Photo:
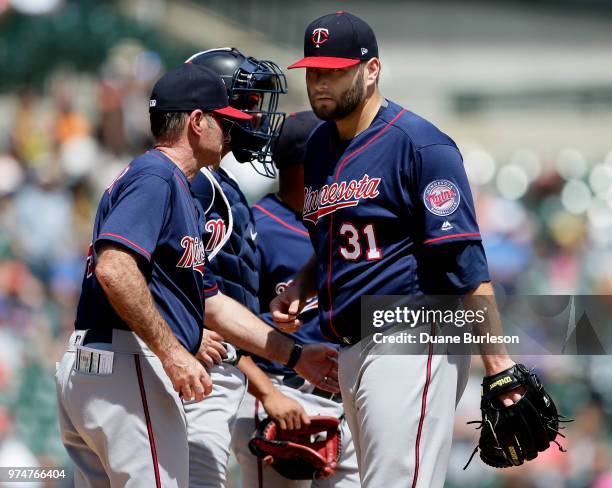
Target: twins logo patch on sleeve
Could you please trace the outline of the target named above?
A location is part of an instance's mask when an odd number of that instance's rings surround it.
[[[451,181],[444,179],[437,179],[428,184],[423,193],[423,201],[428,211],[437,216],[447,216],[456,211],[460,203],[460,195],[458,187]]]

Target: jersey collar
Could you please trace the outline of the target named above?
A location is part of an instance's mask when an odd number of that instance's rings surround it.
[[[165,163],[171,166],[174,172],[179,175],[179,176],[187,186],[190,191],[191,189],[191,183],[187,178],[185,174],[176,163],[174,163],[172,159],[167,155],[163,152],[158,149],[154,148],[153,150],[163,158]]]

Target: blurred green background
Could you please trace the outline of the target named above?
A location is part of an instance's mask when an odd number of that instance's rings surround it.
[[[0,465],[69,466],[57,426],[53,372],[71,331],[95,208],[102,190],[132,157],[150,145],[147,108],[150,89],[163,70],[179,63],[195,51],[233,45],[247,54],[274,60],[283,68],[300,56],[304,26],[315,17],[340,9],[349,10],[370,22],[378,36],[382,64],[381,89],[386,96],[431,120],[454,138],[462,151],[475,196],[481,229],[493,277],[502,292],[529,294],[612,294],[612,0],[423,2],[390,0],[338,2],[315,0],[306,2],[215,0],[198,2],[155,0],[95,1],[41,0],[0,0],[0,379]],[[461,471],[478,435],[464,424],[477,416],[481,367],[475,359],[469,386],[459,407],[447,487],[612,488],[612,362],[608,356],[586,357],[549,356],[522,358],[540,371],[562,411],[577,420],[567,428],[566,455],[553,449],[519,469],[493,471],[476,459],[467,471]],[[256,175],[249,167],[227,160],[252,201],[275,184]],[[302,72],[288,72],[289,92],[280,103],[287,112],[308,108]],[[228,487],[240,486],[239,470],[233,463]]]

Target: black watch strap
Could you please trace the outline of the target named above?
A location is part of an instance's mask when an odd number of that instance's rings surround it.
[[[286,365],[287,367],[291,369],[295,368],[295,367],[301,356],[303,349],[303,345],[297,342],[295,342],[288,361]]]

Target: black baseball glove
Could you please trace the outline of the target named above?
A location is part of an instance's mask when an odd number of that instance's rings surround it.
[[[467,423],[478,423],[481,430],[479,442],[464,469],[469,465],[473,457],[479,449],[482,461],[491,466],[501,468],[521,465],[526,460],[531,460],[537,457],[539,452],[545,451],[553,441],[564,453],[564,449],[556,440],[557,436],[565,437],[560,431],[559,423],[571,421],[558,414],[557,409],[552,399],[545,390],[536,374],[521,363],[515,365],[495,375],[485,377],[482,384],[481,414],[482,420]],[[499,399],[499,395],[521,387],[526,390],[518,402],[509,406],[504,406]]]

